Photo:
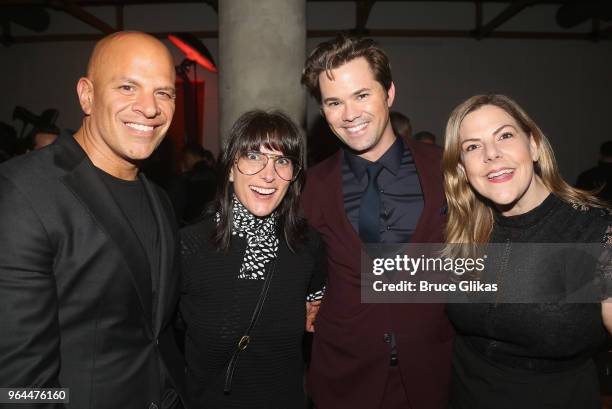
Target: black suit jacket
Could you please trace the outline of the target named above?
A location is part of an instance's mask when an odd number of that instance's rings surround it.
[[[170,202],[158,188],[141,175],[160,232],[159,295],[157,311],[153,311],[150,265],[145,252],[129,223],[86,154],[71,136],[65,136],[49,147],[3,163],[0,169],[0,387],[70,387],[70,408],[144,409],[167,406],[168,401],[177,401],[175,393],[164,395],[163,390],[181,389],[183,366],[169,327],[178,294],[178,272],[175,268],[175,229]],[[35,403],[34,408],[49,407]]]
[[[362,241],[345,214],[341,172],[341,151],[333,156],[310,169],[302,198],[303,207],[308,221],[321,235],[326,245],[328,257],[328,275],[325,295],[316,320],[308,382],[308,389],[317,409],[370,409],[380,407],[389,370],[390,350],[384,334],[394,330],[397,340],[400,371],[412,409],[447,409],[453,331],[442,304],[361,304],[361,261]],[[437,147],[408,139],[408,145],[414,158],[424,198],[424,206],[415,231],[411,239],[411,243],[443,243],[443,227],[446,217],[442,170],[440,164],[442,150]]]

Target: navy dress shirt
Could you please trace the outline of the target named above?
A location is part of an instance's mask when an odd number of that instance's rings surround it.
[[[377,180],[381,195],[380,236],[382,243],[408,243],[415,230],[423,208],[423,195],[413,157],[409,149],[401,138],[397,138],[390,148],[376,161],[384,166]],[[361,198],[368,184],[368,178],[365,171],[371,162],[352,153],[348,149],[344,149],[342,164],[342,183],[345,211],[348,218],[355,231],[359,232],[359,214]]]

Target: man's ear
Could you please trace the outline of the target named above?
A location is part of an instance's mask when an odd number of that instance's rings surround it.
[[[394,101],[395,93],[395,89],[394,84],[392,81],[389,89],[387,92],[387,103],[388,107],[391,107]]]
[[[90,115],[92,110],[93,91],[93,83],[89,79],[85,77],[81,77],[77,84],[77,93],[81,107],[83,111],[86,115]]]

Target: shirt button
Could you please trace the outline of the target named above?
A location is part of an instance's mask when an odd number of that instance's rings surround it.
[[[384,189],[380,189],[380,193],[384,193]]]
[[[383,339],[385,343],[389,343],[391,342],[391,338],[390,334],[386,333],[383,335]]]

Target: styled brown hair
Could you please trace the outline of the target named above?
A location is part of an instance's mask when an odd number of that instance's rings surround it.
[[[362,57],[367,60],[376,80],[382,85],[384,90],[388,91],[391,87],[392,81],[391,69],[387,55],[374,40],[370,39],[351,36],[340,32],[334,39],[321,43],[315,48],[307,59],[302,73],[301,82],[308,90],[311,95],[321,104],[321,96],[319,84],[319,76],[324,70],[329,79],[334,79],[331,70],[339,67],[357,58]]]
[[[507,96],[498,94],[475,95],[457,106],[451,114],[446,127],[445,146],[442,163],[446,196],[448,204],[448,219],[445,232],[446,242],[452,244],[484,244],[488,242],[493,226],[493,204],[476,193],[471,187],[461,166],[461,143],[459,130],[462,122],[466,116],[484,106],[494,106],[503,110],[515,120],[528,137],[533,138],[539,149],[539,159],[534,164],[534,172],[542,181],[548,190],[564,201],[571,204],[592,207],[601,207],[602,203],[589,193],[573,187],[563,180],[558,169],[553,150],[547,138],[537,125],[517,103]]]

